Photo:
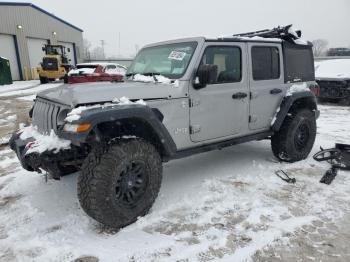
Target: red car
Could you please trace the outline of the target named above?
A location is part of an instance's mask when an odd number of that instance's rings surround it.
[[[121,65],[113,63],[82,63],[76,65],[76,68],[69,71],[68,76],[68,83],[72,84],[79,83],[93,82],[104,81],[121,81],[123,78],[127,70],[127,68]]]

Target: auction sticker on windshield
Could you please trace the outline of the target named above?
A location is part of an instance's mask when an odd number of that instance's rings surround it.
[[[182,61],[186,55],[186,53],[185,52],[173,51],[172,51],[169,56],[168,59],[177,60]]]

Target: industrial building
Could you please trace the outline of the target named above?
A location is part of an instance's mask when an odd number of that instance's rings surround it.
[[[0,56],[9,59],[10,63],[12,78],[14,80],[20,80],[37,78],[36,72],[35,68],[39,65],[45,53],[42,49],[44,44],[62,45],[66,46],[66,50],[68,50],[67,55],[73,65],[82,61],[83,43],[83,38],[82,34],[83,30],[46,11],[35,5],[30,3],[4,2],[0,2]]]

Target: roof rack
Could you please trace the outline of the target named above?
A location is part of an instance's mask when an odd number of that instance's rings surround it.
[[[254,37],[273,38],[278,38],[286,41],[290,41],[298,39],[301,37],[301,31],[299,30],[295,31],[290,29],[292,28],[292,24],[291,23],[290,25],[284,26],[279,26],[275,28],[271,29],[267,29],[258,31],[251,32],[238,34],[234,34],[233,37]]]

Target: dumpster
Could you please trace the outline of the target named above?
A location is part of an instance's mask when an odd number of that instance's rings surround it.
[[[0,56],[0,85],[12,84],[12,78],[10,68],[10,64],[9,60]]]

